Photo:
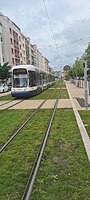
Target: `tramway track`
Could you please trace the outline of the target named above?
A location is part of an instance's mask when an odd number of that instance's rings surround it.
[[[14,103],[14,104],[9,106],[5,108],[0,110],[0,113],[4,111],[9,109],[10,108],[11,108],[16,105],[24,101],[24,99],[23,99],[18,102]],[[8,102],[9,103],[15,100],[12,100]],[[0,106],[4,106],[2,105],[0,105]],[[6,103],[6,104],[7,104],[8,103]],[[4,103],[4,105],[5,105],[5,104]]]
[[[6,148],[11,142],[15,137],[23,128],[28,122],[29,121],[30,121],[35,114],[39,111],[42,106],[47,100],[50,96],[49,94],[44,101],[43,99],[43,101],[35,110],[25,121],[17,130],[17,131],[14,132],[14,133],[7,141],[0,149],[0,153],[4,151]],[[57,92],[55,89],[54,93]],[[21,101],[22,101],[22,100],[21,99]],[[15,103],[15,105],[16,105],[16,104]],[[14,106],[14,105],[13,104],[13,106]],[[12,106],[11,105],[11,107],[12,107]],[[9,106],[9,108],[10,108],[10,107]]]
[[[10,100],[10,101],[0,104],[0,106],[2,106],[7,104],[11,102],[12,101],[14,100]]]
[[[58,93],[57,97],[58,96],[55,102],[54,107],[51,113],[51,115],[49,121],[47,125],[46,131],[45,132],[40,146],[34,162],[32,168],[27,184],[21,200],[30,200],[31,195],[33,187],[36,177],[40,164],[41,160],[44,150],[48,137],[48,136],[50,132],[51,128],[55,113],[58,103],[60,95],[60,92],[58,92]]]

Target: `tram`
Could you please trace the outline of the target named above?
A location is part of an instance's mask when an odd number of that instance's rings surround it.
[[[39,94],[41,92],[45,89],[46,89],[55,82],[55,76],[52,74],[46,71],[41,70],[38,68],[32,65],[19,65],[17,66],[13,66],[11,72],[12,70],[12,84],[11,93],[12,97],[27,97]]]

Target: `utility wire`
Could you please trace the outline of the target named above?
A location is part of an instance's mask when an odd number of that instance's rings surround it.
[[[88,36],[84,38],[80,38],[76,40],[71,40],[70,42],[59,44],[61,45],[57,45],[58,48],[68,45],[70,45],[79,41],[82,41],[88,38],[90,38],[90,36]]]
[[[53,40],[58,54],[58,52],[57,46],[56,42],[53,31],[52,27],[49,16],[45,2],[45,0],[43,0],[44,5],[46,13],[46,14],[49,24],[53,38]]]
[[[74,43],[77,43],[78,41],[82,41],[88,38],[90,38],[90,36],[86,36],[88,37],[80,38],[75,40],[71,40],[71,41],[64,43],[55,45],[58,47],[56,48],[59,48],[65,46],[70,45]],[[47,44],[49,45],[48,46],[53,47],[55,46],[51,44]],[[41,48],[43,47],[38,47]]]

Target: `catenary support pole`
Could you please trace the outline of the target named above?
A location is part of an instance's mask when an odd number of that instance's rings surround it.
[[[87,62],[86,61],[83,63],[84,67],[84,86],[85,100],[85,109],[88,109],[88,94],[87,81]]]

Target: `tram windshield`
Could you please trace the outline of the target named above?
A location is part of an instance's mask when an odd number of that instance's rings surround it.
[[[27,71],[25,70],[17,69],[19,70],[14,69],[16,70],[13,70],[13,87],[20,88],[27,87],[28,82],[27,81]]]

